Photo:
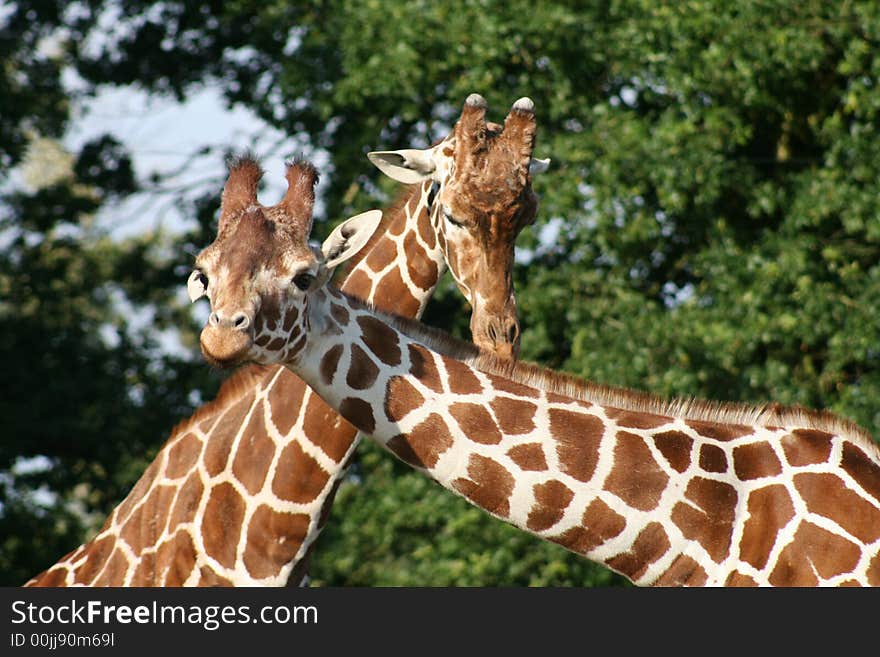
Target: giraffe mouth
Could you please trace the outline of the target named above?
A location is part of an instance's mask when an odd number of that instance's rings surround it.
[[[202,331],[200,337],[200,345],[203,356],[210,365],[223,369],[234,367],[246,361],[253,343],[251,336],[247,332],[213,326],[206,326]]]

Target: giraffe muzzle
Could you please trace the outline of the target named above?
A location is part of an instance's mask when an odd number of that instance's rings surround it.
[[[475,344],[482,349],[492,352],[498,357],[506,359],[515,359],[519,356],[520,340],[520,329],[515,310],[495,317],[482,324],[472,326],[472,334]]]
[[[224,368],[235,366],[245,360],[253,344],[253,337],[250,330],[251,324],[250,318],[244,313],[240,312],[234,314],[229,318],[223,318],[215,312],[210,317],[200,336],[200,344],[203,355],[209,363],[217,367]]]

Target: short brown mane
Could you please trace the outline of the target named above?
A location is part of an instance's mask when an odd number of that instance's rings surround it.
[[[207,418],[221,412],[247,395],[253,393],[258,383],[277,372],[277,366],[269,366],[250,364],[239,368],[228,377],[221,385],[215,398],[196,409],[192,415],[180,421],[172,430],[168,442],[172,441],[179,435],[184,433]]]

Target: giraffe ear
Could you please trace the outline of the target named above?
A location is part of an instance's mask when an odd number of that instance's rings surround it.
[[[350,258],[363,248],[372,236],[382,219],[382,212],[378,210],[372,210],[354,216],[348,219],[335,228],[323,243],[321,249],[325,259],[324,266],[327,270],[331,270],[344,261]]]
[[[396,181],[407,184],[413,184],[421,182],[429,178],[434,171],[436,167],[432,157],[432,149],[423,150],[413,149],[403,149],[394,151],[377,151],[366,154],[369,160],[384,173]]]
[[[543,173],[548,170],[551,160],[550,158],[540,159],[535,158],[531,158],[529,166],[529,174],[532,175]]]

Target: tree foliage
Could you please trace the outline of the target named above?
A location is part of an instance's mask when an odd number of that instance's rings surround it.
[[[469,92],[485,95],[496,118],[520,95],[535,99],[539,121],[537,156],[553,158],[552,169],[534,182],[542,203],[536,227],[523,236],[515,284],[524,328],[522,357],[600,381],[674,395],[757,402],[772,400],[834,410],[880,435],[880,188],[880,6],[867,0],[620,1],[597,3],[456,0],[444,3],[334,0],[299,2],[122,2],[19,3],[0,34],[0,164],[5,170],[22,159],[29,129],[52,137],[62,134],[69,106],[58,63],[40,57],[37,45],[47,34],[59,34],[71,64],[90,85],[128,85],[182,98],[211,83],[271,124],[330,154],[322,232],[346,214],[375,206],[394,191],[363,159],[367,150],[426,145],[446,131]],[[76,482],[87,482],[94,497],[81,503],[104,514],[187,407],[187,393],[209,379],[198,366],[157,355],[148,330],[129,337],[108,290],[122,288],[134,303],[160,308],[158,323],[182,320],[168,301],[180,282],[172,263],[187,263],[186,243],[208,243],[198,230],[159,259],[143,240],[120,244],[60,225],[76,226],[110,195],[132,189],[120,145],[109,139],[80,154],[74,180],[31,195],[4,194],[15,239],[2,258],[0,332],[14,390],[4,396],[3,470],[23,455],[45,454],[60,466],[34,475],[30,485],[71,492]],[[516,533],[365,444],[350,481],[343,487],[312,561],[315,582],[329,584],[610,584],[621,580],[554,547]],[[38,514],[26,509],[27,530],[10,529],[0,563],[20,581],[23,568],[54,561],[78,533],[60,529],[63,505]],[[448,284],[438,294],[425,320],[464,335],[466,309]],[[216,199],[200,206],[201,230],[208,230]],[[120,342],[108,346],[95,330],[111,324]],[[3,498],[5,523],[15,504]]]

